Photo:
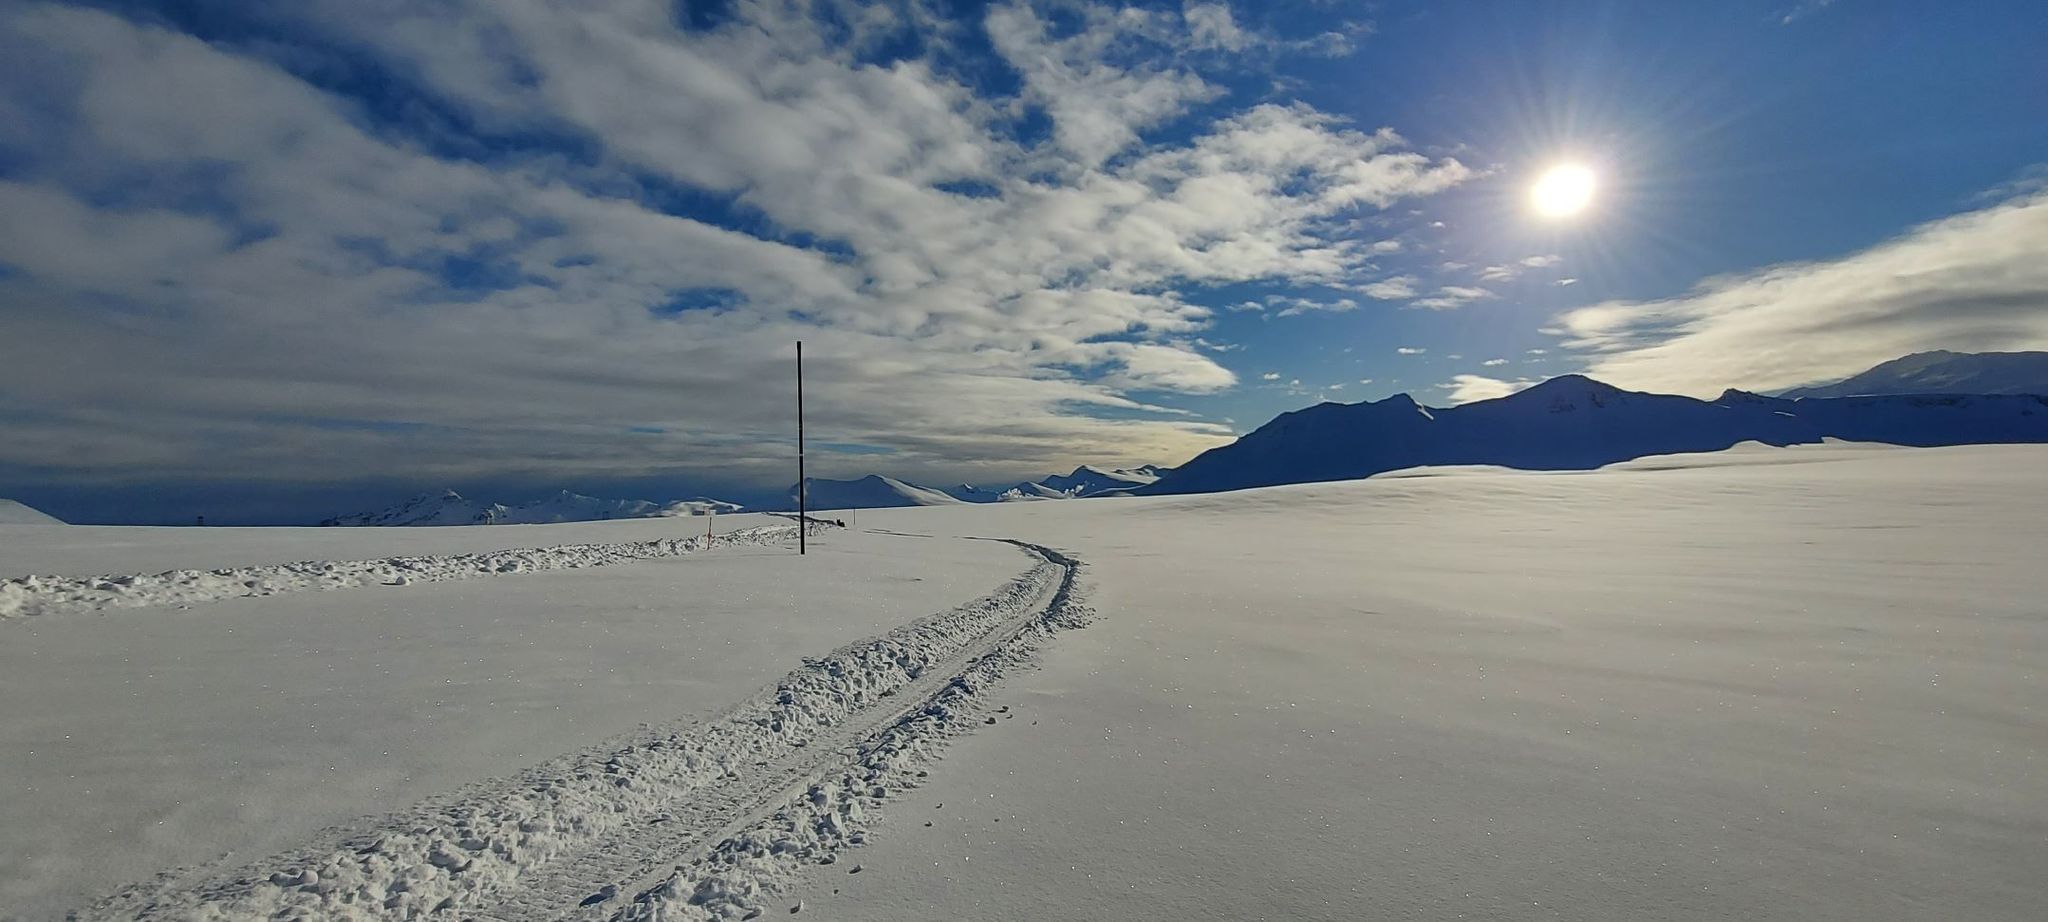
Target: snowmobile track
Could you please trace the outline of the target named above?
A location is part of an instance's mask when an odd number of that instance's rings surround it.
[[[329,831],[301,848],[236,869],[180,869],[112,893],[74,919],[474,919],[480,922],[524,922],[537,919],[740,919],[763,913],[767,896],[783,891],[807,866],[833,863],[841,850],[863,844],[872,810],[916,782],[946,740],[996,721],[983,707],[988,686],[1027,660],[1057,630],[1086,624],[1091,613],[1076,597],[1078,560],[1048,548],[1007,540],[1035,561],[1029,569],[981,598],[811,659],[776,683],[714,718],[648,727],[505,778],[471,785],[397,813]]]
[[[596,920],[624,918],[621,901],[646,896],[683,868],[679,862],[743,832],[829,776],[856,763],[876,735],[926,710],[940,693],[954,683],[960,672],[1048,613],[1055,603],[1071,594],[1076,562],[1047,548],[1007,541],[1042,561],[1026,575],[1045,575],[1028,600],[996,625],[886,698],[780,755],[659,814],[643,816],[599,846],[568,862],[557,862],[485,910],[462,915],[478,922],[526,922],[530,920]]]

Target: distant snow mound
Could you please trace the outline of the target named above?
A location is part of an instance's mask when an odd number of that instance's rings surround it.
[[[1915,446],[2048,442],[2048,397],[2012,395],[1918,395],[1789,400],[1730,390],[1712,402],[1681,396],[1626,391],[1581,375],[1563,375],[1506,397],[1442,409],[1423,408],[1405,393],[1376,402],[1352,404],[1326,403],[1281,415],[1233,443],[1206,452],[1136,494],[1198,493],[1282,484],[1354,479],[1418,466],[1494,465],[1525,470],[1588,470],[1645,456],[1720,451],[1747,441],[1773,446],[1820,442],[1825,438]]]
[[[450,489],[436,493],[424,493],[383,511],[336,517],[318,523],[323,526],[437,526],[514,524],[549,524],[603,520],[683,516],[737,512],[741,505],[702,497],[665,503],[637,500],[608,500],[564,490],[546,498],[514,506],[473,501]]]
[[[964,501],[941,490],[919,486],[877,474],[872,474],[856,480],[806,479],[807,507],[813,510],[824,510],[949,505],[959,504]],[[797,488],[793,485],[788,493],[791,509],[797,506]]]
[[[1965,353],[1934,351],[1918,353],[1883,363],[1835,384],[1796,388],[1780,395],[1789,399],[1889,395],[2048,395],[2048,351]]]
[[[0,525],[61,525],[65,523],[54,517],[14,500],[0,498]]]

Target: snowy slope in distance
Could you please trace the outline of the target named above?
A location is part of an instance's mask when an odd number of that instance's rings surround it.
[[[1156,467],[1149,465],[1133,469],[1105,469],[1083,464],[1067,475],[1054,475],[1043,479],[1040,483],[1060,493],[1078,497],[1086,497],[1114,490],[1125,490],[1145,486],[1158,480],[1160,475]]]
[[[919,486],[877,474],[872,474],[855,480],[836,480],[807,477],[808,508],[818,510],[949,505],[964,502],[942,490]],[[797,502],[796,487],[789,490],[790,507],[795,509]]]
[[[4,498],[0,498],[0,525],[58,525],[65,524],[61,520],[14,500]]]
[[[2007,395],[2048,395],[2048,351],[1967,353],[1932,351],[1917,353],[1889,361],[1837,383],[1796,388],[1778,395],[1787,398],[1828,398],[1875,395],[1938,394]]]
[[[340,516],[321,521],[321,526],[427,526],[492,524],[507,508],[499,504],[485,504],[470,500],[454,490],[445,490],[438,493],[423,493],[385,510]]]
[[[470,500],[452,489],[436,493],[425,493],[383,511],[335,517],[318,523],[323,526],[425,526],[507,524],[551,524],[605,520],[700,515],[710,512],[728,514],[742,510],[741,505],[703,497],[660,503],[643,500],[609,500],[564,490],[546,498],[514,506]]]

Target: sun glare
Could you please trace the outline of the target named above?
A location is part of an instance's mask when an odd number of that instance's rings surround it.
[[[1577,164],[1565,164],[1552,167],[1541,175],[1530,191],[1530,199],[1533,207],[1539,215],[1549,218],[1566,218],[1579,214],[1591,203],[1596,187],[1596,176],[1588,167]]]

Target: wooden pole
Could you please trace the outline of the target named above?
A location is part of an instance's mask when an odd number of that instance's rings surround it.
[[[802,364],[802,344],[800,340],[796,342],[797,372],[797,386],[799,478],[797,488],[799,503],[799,545],[800,555],[807,554],[807,487],[804,462],[804,409]]]

